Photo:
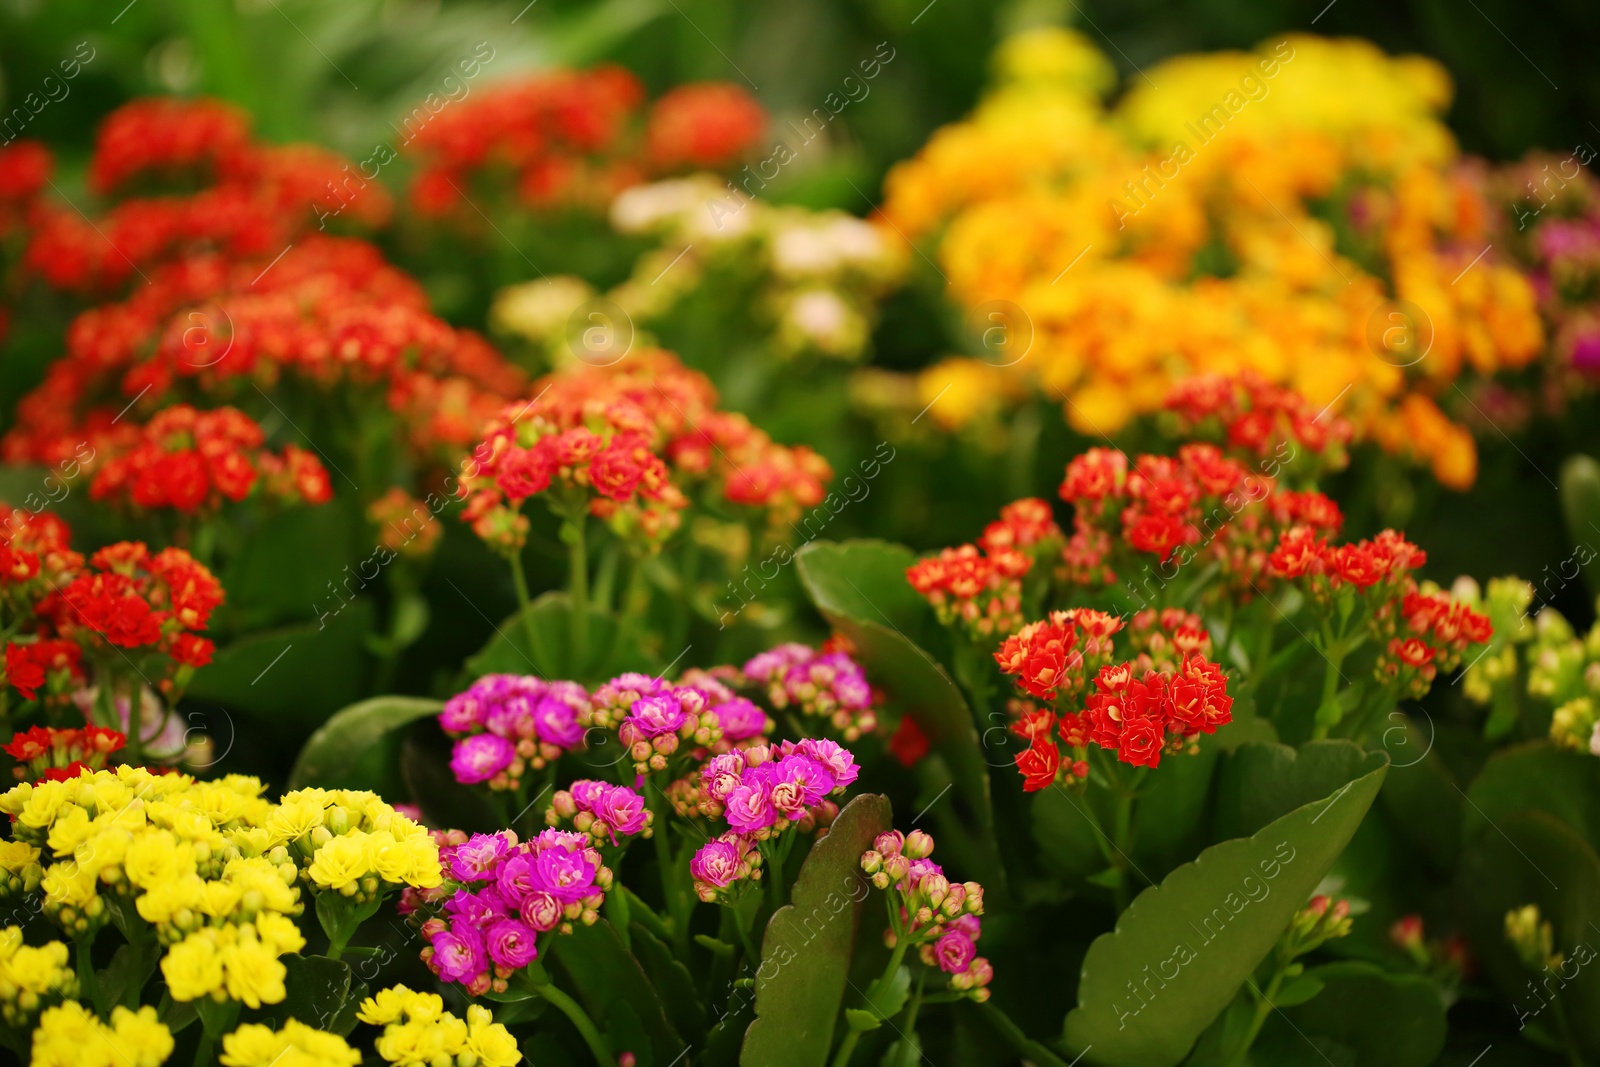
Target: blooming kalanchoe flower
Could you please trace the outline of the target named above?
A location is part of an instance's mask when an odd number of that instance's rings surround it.
[[[690,870],[696,894],[701,901],[729,903],[736,897],[740,883],[760,879],[762,856],[755,840],[734,831],[730,831],[706,842],[691,859]]]
[[[745,663],[744,672],[749,681],[762,687],[772,706],[779,710],[792,709],[803,717],[823,719],[845,742],[852,742],[876,729],[876,713],[872,708],[872,692],[863,669],[844,651],[816,652],[804,645],[785,644],[760,654]]]
[[[480,678],[466,690],[450,698],[438,718],[442,729],[456,739],[450,764],[458,780],[466,784],[487,783],[492,790],[515,789],[528,769],[539,770],[566,752],[583,745],[584,733],[580,720],[589,698],[581,686],[566,681],[550,682],[531,676],[492,674]]]
[[[976,955],[976,945],[981,933],[979,918],[983,913],[983,888],[976,882],[952,883],[930,858],[935,845],[931,836],[920,830],[907,835],[890,830],[876,837],[872,848],[861,854],[860,865],[875,887],[891,893],[893,919],[884,939],[892,947],[904,941],[915,949],[923,963],[948,975],[950,988],[979,1002],[988,1000],[992,969],[987,960]]]
[[[599,844],[617,845],[620,839],[637,835],[649,837],[653,834],[653,813],[648,810],[641,795],[629,787],[592,780],[578,780],[569,789],[557,791],[545,816],[550,826],[569,825],[580,832],[589,834]]]
[[[588,834],[551,828],[520,844],[512,831],[478,836],[440,848],[440,859],[453,880],[454,890],[449,895],[433,894],[434,901],[413,897],[413,902],[431,907],[443,901],[421,927],[429,943],[421,955],[441,981],[464,985],[469,995],[506,991],[511,974],[536,959],[538,935],[552,931],[571,932],[573,922],[593,925],[613,878]]]

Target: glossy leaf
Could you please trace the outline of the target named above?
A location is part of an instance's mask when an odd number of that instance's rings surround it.
[[[440,701],[414,697],[387,696],[372,698],[345,708],[337,713],[315,732],[300,751],[289,779],[289,789],[311,786],[333,787],[347,784],[346,779],[363,752],[377,743],[386,734],[421,718],[438,714],[444,705]]]
[[[1600,761],[1588,753],[1559,748],[1545,739],[1505,748],[1495,753],[1484,765],[1467,791],[1470,802],[1462,813],[1463,836],[1467,839],[1491,830],[1490,824],[1521,810],[1544,811],[1565,823],[1587,840],[1591,848],[1600,848]]]
[[[1351,741],[1321,740],[1309,742],[1298,750],[1285,744],[1253,742],[1239,746],[1228,758],[1221,772],[1216,838],[1225,839],[1249,835],[1288,812],[1335,791],[1356,778],[1387,762],[1382,753],[1370,753]]]
[[[862,909],[872,890],[858,862],[877,835],[891,828],[891,807],[887,798],[876,794],[857,795],[840,813],[827,836],[812,847],[794,884],[790,904],[778,910],[768,922],[762,944],[762,961],[756,975],[756,1018],[746,1032],[740,1063],[746,1067],[819,1067],[826,1063],[844,994]]]
[[[1066,1042],[1091,1063],[1132,1067],[1169,1067],[1181,1061],[1199,1036],[1228,1005],[1343,850],[1376,796],[1387,768],[1381,764],[1343,782],[1328,794],[1274,819],[1249,838],[1235,838],[1206,849],[1196,860],[1177,868],[1158,885],[1144,890],[1118,919],[1115,930],[1094,940],[1085,958],[1080,976],[1079,1003],[1066,1020]]]

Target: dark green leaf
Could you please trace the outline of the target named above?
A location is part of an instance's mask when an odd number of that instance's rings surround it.
[[[1284,982],[1271,1002],[1277,1009],[1284,1009],[1300,1005],[1310,1000],[1323,990],[1325,983],[1313,972],[1306,972]]]
[[[576,925],[572,934],[554,938],[551,955],[570,979],[577,996],[596,1023],[608,1033],[624,1033],[638,1026],[640,1035],[647,1039],[657,1064],[671,1064],[685,1046],[669,1022],[660,996],[637,960],[628,952],[616,930],[603,918],[591,926]]]
[[[586,663],[574,664],[571,647],[571,610],[566,593],[554,590],[541,595],[528,606],[527,615],[532,620],[533,642],[530,648],[528,628],[520,611],[502,621],[485,647],[465,662],[467,676],[474,678],[495,672],[596,682],[627,670],[648,670],[654,666],[634,642],[623,640],[616,618],[590,605]]]
[[[1562,464],[1559,474],[1561,501],[1569,533],[1575,543],[1586,545],[1595,528],[1600,527],[1600,463],[1588,455],[1574,454]],[[1582,570],[1591,597],[1600,595],[1600,562],[1591,551],[1589,560]]]
[[[669,1018],[680,1035],[698,1035],[705,1030],[706,1012],[697,995],[694,980],[688,970],[664,943],[639,922],[630,924],[631,949],[661,997]]]
[[[315,619],[338,614],[342,605],[371,589],[379,575],[375,561],[354,560],[350,553],[359,520],[353,502],[337,496],[333,502],[317,507],[286,509],[270,516],[249,536],[219,576],[228,594],[226,616],[236,630],[253,630],[291,620]]]
[[[790,904],[778,910],[768,922],[762,944],[762,962],[756,976],[756,1019],[747,1030],[740,1061],[746,1067],[819,1067],[826,1063],[844,993],[862,907],[872,888],[859,868],[860,857],[877,835],[891,828],[891,808],[887,797],[867,793],[856,797],[842,810],[827,836],[813,845],[794,884]]]
[[[1469,840],[1480,833],[1493,832],[1490,824],[1520,810],[1541,810],[1561,820],[1582,836],[1594,848],[1600,848],[1600,761],[1588,753],[1560,748],[1544,739],[1505,748],[1489,758],[1467,791],[1471,802],[1463,812],[1463,838]]]
[[[285,984],[287,995],[281,1003],[263,1008],[267,1017],[281,1021],[290,1018],[321,1029],[328,1029],[341,1014],[350,996],[352,985],[352,971],[345,962],[322,956],[291,954],[280,957],[286,971]]]
[[[1387,761],[1382,753],[1369,753],[1353,742],[1338,740],[1311,741],[1298,750],[1284,744],[1253,742],[1241,745],[1224,761],[1220,783],[1216,838],[1225,839],[1250,835],[1284,814],[1331,793]]]
[[[315,732],[300,751],[289,779],[290,790],[316,785],[329,788],[348,785],[347,778],[360,755],[378,742],[388,732],[421,718],[439,713],[443,706],[440,701],[411,697],[388,696],[369,699],[342,709]]]
[[[1435,1063],[1444,1045],[1446,1030],[1445,1012],[1438,985],[1423,976],[1389,973],[1367,962],[1341,962],[1314,968],[1298,980],[1318,982],[1321,992],[1297,1005],[1287,1004],[1281,995],[1273,1001],[1284,1014],[1270,1016],[1252,1052],[1252,1059],[1261,1063],[1320,1063],[1325,1061],[1375,1067],[1426,1067]]]
[[[1317,799],[1275,819],[1250,838],[1236,838],[1206,849],[1194,862],[1178,867],[1157,886],[1145,889],[1119,918],[1114,932],[1096,938],[1084,960],[1079,985],[1079,1002],[1066,1021],[1066,1042],[1094,1063],[1132,1067],[1166,1067],[1178,1063],[1256,969],[1351,838],[1378,792],[1386,769],[1381,763]],[[1153,1014],[1138,1018],[1147,1007]]]

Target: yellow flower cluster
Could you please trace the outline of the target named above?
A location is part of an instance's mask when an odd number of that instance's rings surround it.
[[[262,1024],[244,1024],[223,1038],[223,1051],[219,1062],[225,1067],[358,1067],[362,1058],[360,1052],[352,1048],[338,1035],[318,1030],[291,1018],[277,1032]]]
[[[357,1018],[369,1024],[385,1026],[384,1034],[375,1042],[379,1056],[398,1067],[419,1067],[452,1063],[482,1067],[513,1067],[522,1058],[515,1040],[504,1026],[494,1022],[490,1010],[478,1005],[468,1006],[465,1020],[443,1010],[443,1001],[438,995],[415,992],[399,984],[364,1000]]]
[[[1451,96],[1449,77],[1430,59],[1387,56],[1366,41],[1291,35],[1254,51],[1181,56],[1145,71],[1112,109],[1101,104],[1111,68],[1087,40],[1072,31],[1047,28],[1009,39],[997,54],[998,85],[967,120],[937,131],[919,154],[889,174],[884,212],[889,224],[914,239],[934,235],[951,296],[977,314],[1002,302],[1021,311],[1026,350],[986,360],[1022,376],[1062,403],[1073,428],[1098,438],[1161,406],[1173,383],[1195,374],[1252,370],[1296,388],[1319,409],[1331,403],[1382,446],[1429,461],[1441,482],[1461,488],[1476,478],[1476,451],[1471,436],[1435,403],[1465,369],[1487,374],[1536,360],[1544,341],[1532,286],[1487,248],[1490,212],[1480,177],[1463,162],[1439,115]],[[948,426],[983,412],[984,404],[946,394],[934,405],[934,417]],[[943,365],[928,372],[934,381],[980,377]]]
[[[0,844],[0,892],[11,894],[36,887],[43,891],[45,914],[73,937],[92,933],[109,917],[104,893],[154,926],[160,942],[169,947],[160,967],[175,1000],[231,999],[256,1007],[285,997],[283,954],[299,951],[306,943],[294,919],[302,913],[302,882],[312,893],[328,891],[369,901],[393,886],[435,887],[441,880],[437,846],[427,831],[369,792],[311,789],[288,794],[277,805],[261,796],[263,785],[254,778],[231,776],[209,782],[122,766],[63,781],[19,785],[0,797],[0,811],[14,816],[15,841]],[[41,870],[42,849],[54,858]]]
[[[8,1027],[21,1030],[48,1001],[77,996],[77,983],[75,973],[69,961],[69,950],[63,942],[53,941],[39,947],[25,946],[20,927],[0,928],[0,1017]]]
[[[113,1009],[109,1026],[99,1021],[93,1013],[73,1000],[45,1010],[33,1035],[31,1067],[157,1067],[167,1059],[174,1047],[173,1039],[166,1026],[159,1022],[155,1007],[143,1006],[135,1012],[119,1006]]]

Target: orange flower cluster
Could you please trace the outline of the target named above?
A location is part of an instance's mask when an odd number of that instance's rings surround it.
[[[179,398],[211,403],[254,402],[292,380],[321,393],[344,387],[380,400],[398,415],[412,451],[429,458],[450,459],[478,439],[480,428],[527,379],[475,334],[456,330],[428,312],[425,295],[414,281],[385,263],[375,247],[355,239],[314,236],[300,241],[277,259],[234,260],[215,254],[190,256],[152,269],[149,282],[122,301],[85,311],[68,328],[66,356],[51,365],[42,384],[19,403],[17,424],[0,443],[0,458],[7,462],[57,463],[83,442],[114,447],[117,423],[128,407],[152,412]]]
[[[1349,421],[1327,409],[1318,413],[1304,397],[1249,369],[1233,376],[1205,374],[1175,383],[1164,406],[1174,416],[1177,438],[1214,442],[1232,457],[1248,464],[1289,451],[1290,457],[1280,464],[1296,482],[1310,483],[1323,474],[1344,468],[1348,462],[1347,447],[1354,433]]]
[[[603,209],[617,193],[650,177],[683,169],[725,169],[745,155],[766,128],[766,114],[747,93],[732,84],[712,83],[679,87],[657,101],[646,119],[642,146],[637,128],[644,89],[635,76],[621,66],[603,65],[587,71],[555,71],[501,83],[439,112],[411,138],[406,149],[422,163],[410,190],[412,205],[422,215],[477,217],[462,204],[479,179],[487,181],[490,191],[509,183],[522,203],[537,209],[572,206]]]
[[[467,501],[462,516],[483,539],[506,551],[518,550],[526,538],[527,519],[518,512],[525,498],[548,492],[557,494],[556,506],[566,508],[579,499],[590,514],[607,521],[620,534],[658,543],[678,527],[681,510],[689,503],[685,491],[698,482],[710,483],[724,502],[767,510],[777,521],[821,502],[832,469],[809,448],[779,446],[741,415],[717,410],[717,393],[706,376],[684,367],[675,355],[660,350],[637,353],[610,367],[583,365],[536,381],[534,399],[506,406],[465,465],[459,494]]]
[[[27,781],[63,781],[76,778],[85,770],[92,771],[104,768],[108,756],[124,747],[127,737],[120,732],[106,727],[92,725],[82,728],[56,728],[36,726],[15,735],[3,750],[19,763],[12,770],[17,779]]]
[[[253,142],[246,117],[218,101],[150,98],[135,101],[110,114],[100,129],[89,170],[90,188],[106,198],[136,189],[183,189],[179,195],[142,195],[123,200],[99,218],[88,218],[71,205],[42,204],[31,223],[34,231],[23,263],[57,288],[88,293],[111,291],[167,259],[212,249],[232,257],[271,257],[312,229],[322,208],[334,206],[368,228],[386,223],[392,207],[386,193],[351,172],[350,163],[334,153],[312,145],[277,146]],[[359,194],[344,198],[353,181]]]
[[[991,637],[1009,632],[1021,625],[1022,579],[1029,573],[1036,559],[1047,557],[1060,548],[1064,538],[1045,500],[1027,497],[1003,507],[999,521],[989,524],[977,545],[968,544],[943,550],[936,556],[923,559],[908,568],[905,576],[914,589],[929,600],[942,624],[962,623],[977,637]]]
[[[141,509],[169,507],[183,513],[217,510],[224,501],[241,502],[259,486],[263,495],[282,502],[321,505],[333,497],[327,470],[314,454],[290,444],[279,454],[263,448],[265,436],[259,424],[235,408],[225,407],[202,412],[184,403],[160,411],[143,428],[129,428],[131,440],[126,451],[112,454],[95,470],[90,489],[91,500],[120,502]]]

